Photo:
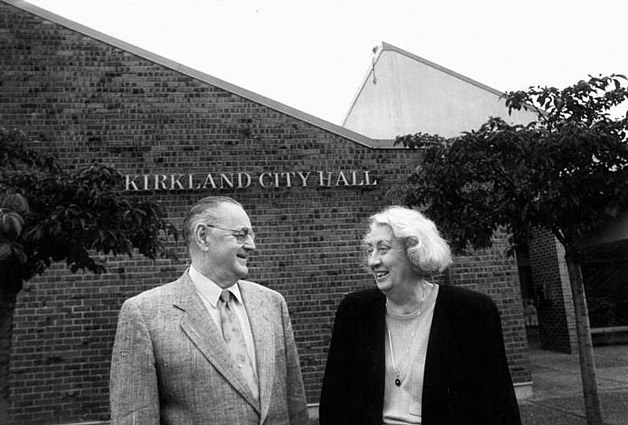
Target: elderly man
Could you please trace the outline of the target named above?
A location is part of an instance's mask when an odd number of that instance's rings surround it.
[[[255,424],[276,425],[308,424],[303,383],[294,338],[286,304],[280,293],[244,279],[248,274],[247,259],[255,248],[254,237],[250,220],[240,203],[228,197],[209,197],[201,200],[191,208],[183,224],[191,258],[191,266],[178,280],[147,291],[125,301],[121,309],[112,357],[110,387],[112,424],[223,424],[236,425]]]

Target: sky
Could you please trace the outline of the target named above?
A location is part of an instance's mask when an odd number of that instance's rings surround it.
[[[524,90],[531,86],[550,86],[564,88],[592,75],[628,74],[628,27],[626,20],[628,5],[624,0],[483,0],[166,0],[27,0],[32,4],[182,64],[336,124],[340,124],[371,65],[373,47],[386,42],[500,91]]]

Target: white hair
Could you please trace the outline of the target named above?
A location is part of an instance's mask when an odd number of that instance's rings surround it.
[[[408,260],[415,266],[417,272],[423,275],[443,272],[452,262],[451,250],[447,242],[441,236],[435,224],[418,211],[410,208],[399,206],[391,206],[371,216],[369,220],[371,229],[376,225],[388,225],[392,230],[394,236],[402,240]]]

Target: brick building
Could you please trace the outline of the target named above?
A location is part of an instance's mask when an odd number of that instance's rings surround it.
[[[416,164],[419,153],[393,147],[309,115],[82,26],[18,0],[0,1],[0,126],[22,129],[31,139],[34,147],[52,152],[70,169],[78,169],[96,159],[114,166],[127,176],[124,188],[130,195],[158,201],[172,221],[180,225],[188,206],[201,197],[211,194],[230,195],[243,203],[255,227],[257,251],[252,260],[250,278],[281,292],[287,300],[294,326],[309,401],[315,411],[336,306],[347,292],[373,285],[370,276],[360,268],[360,244],[367,216],[391,202],[388,196]],[[107,421],[109,363],[118,310],[123,300],[142,291],[177,278],[187,267],[186,250],[181,242],[176,246],[182,261],[107,258],[108,273],[98,276],[69,272],[60,264],[25,285],[16,305],[9,368],[10,417],[17,423]],[[467,286],[492,296],[501,311],[509,363],[518,392],[523,395],[530,389],[530,374],[516,263],[503,255],[507,237],[495,235],[495,247],[468,257],[459,257],[447,275],[439,277],[441,283]]]

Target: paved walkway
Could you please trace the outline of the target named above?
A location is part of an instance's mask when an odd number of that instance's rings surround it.
[[[534,341],[530,341],[530,356],[533,386],[533,396],[520,402],[520,407],[523,425],[586,425],[579,360],[578,354],[568,355],[540,349]],[[628,344],[622,345],[610,345],[593,347],[599,389],[605,425],[628,425]]]

